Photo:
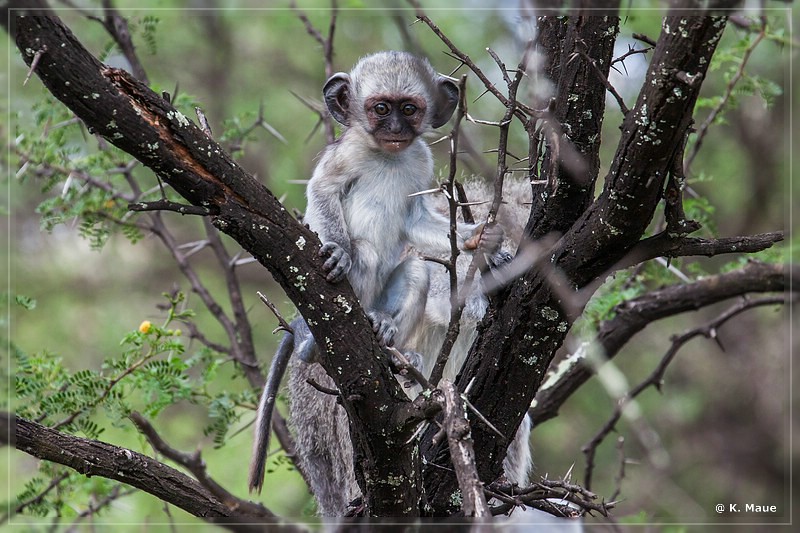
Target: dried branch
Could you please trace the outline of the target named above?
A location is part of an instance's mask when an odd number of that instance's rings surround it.
[[[470,426],[459,395],[452,382],[448,380],[440,380],[439,386],[444,395],[444,427],[447,435],[450,451],[450,455],[461,492],[463,514],[468,517],[486,517],[491,516],[484,493],[483,486],[479,479],[475,465],[475,455],[470,436]]]
[[[684,171],[687,175],[691,166],[695,158],[701,147],[705,137],[710,127],[719,114],[727,104],[737,84],[744,75],[745,68],[754,50],[764,38],[766,34],[767,24],[767,18],[762,16],[760,30],[746,50],[743,55],[736,72],[727,84],[725,92],[722,98],[705,119],[698,129],[697,136],[690,153],[684,164]]]
[[[148,76],[135,51],[135,47],[133,43],[126,18],[120,15],[110,0],[103,0],[103,12],[106,16],[101,20],[100,18],[91,16],[89,18],[100,22],[119,47],[131,67],[132,72],[135,77],[145,84],[149,84]]]
[[[490,494],[505,503],[491,509],[494,515],[507,512],[516,507],[530,506],[557,516],[568,517],[577,517],[587,513],[595,512],[603,516],[608,516],[614,505],[610,503],[596,503],[597,495],[586,489],[567,480],[552,480],[544,478],[526,487],[519,487],[505,483],[496,482],[489,485]],[[572,505],[556,504],[549,500],[561,500]]]
[[[336,0],[331,0],[330,19],[327,36],[325,38],[320,31],[314,27],[308,17],[303,11],[299,9],[295,0],[291,0],[290,4],[290,8],[297,13],[298,18],[300,19],[309,35],[322,46],[323,52],[325,75],[327,79],[334,73],[333,64],[333,45],[338,13],[338,5]],[[320,121],[323,125],[325,130],[325,135],[327,143],[332,143],[335,139],[334,123],[331,116],[323,106],[320,111]]]
[[[450,142],[450,157],[448,178],[443,187],[448,202],[449,212],[449,222],[450,256],[449,261],[442,263],[447,270],[450,290],[450,319],[444,341],[430,375],[430,382],[438,384],[442,376],[451,351],[460,330],[461,311],[458,282],[457,261],[460,254],[457,239],[457,214],[458,202],[456,198],[455,178],[457,170],[457,156],[459,133],[462,121],[467,113],[466,94],[466,75],[462,75],[458,83],[459,97],[454,125],[449,136]],[[465,283],[464,290],[468,290],[469,286]]]
[[[768,264],[759,262],[750,262],[742,268],[731,272],[709,276],[692,283],[675,285],[651,292],[618,305],[614,310],[614,317],[599,325],[596,343],[607,360],[614,358],[634,335],[655,321],[685,312],[702,308],[724,300],[752,293],[779,292],[788,289],[790,280],[794,280],[794,288],[800,283],[800,270],[781,265]],[[535,426],[556,416],[560,406],[596,373],[593,367],[585,362],[581,354],[576,354],[569,365],[550,375],[537,394],[529,413]]]
[[[609,92],[610,92],[617,102],[620,109],[625,116],[630,112],[623,99],[608,79],[607,75],[603,72],[597,64],[597,61],[593,59],[584,51],[581,50],[575,53],[578,53],[582,57],[592,66],[594,71],[598,78]]]
[[[10,517],[14,514],[20,514],[28,507],[36,505],[44,500],[44,499],[52,490],[56,488],[69,477],[69,472],[63,472],[60,474],[53,477],[48,485],[37,494],[29,499],[19,503],[14,509],[13,513],[6,514],[0,519],[0,523],[7,522]]]
[[[257,294],[261,300],[270,310],[277,319],[279,323],[279,327],[274,330],[273,333],[280,331],[284,331],[290,333],[294,333],[293,329],[290,324],[286,321],[275,305],[264,294],[257,290]]]
[[[421,6],[417,0],[407,0],[416,10],[417,19],[425,23],[433,32],[450,50],[453,56],[469,68],[481,81],[489,92],[493,95],[508,109],[509,103],[508,98],[500,92],[477,65],[472,60],[469,56],[461,51],[422,10]],[[515,115],[524,121],[531,117],[535,117],[539,116],[539,112],[521,103],[517,103],[516,108]]]
[[[237,514],[195,480],[151,458],[134,451],[101,442],[65,434],[17,416],[16,420],[17,434],[16,448],[38,458],[67,466],[82,474],[113,479],[137,488],[178,507],[193,515],[209,520],[231,517]]]
[[[275,517],[274,513],[262,505],[238,498],[219,485],[207,472],[205,463],[202,459],[199,449],[190,454],[176,450],[167,444],[148,420],[139,413],[134,411],[128,416],[138,429],[147,439],[155,451],[183,466],[193,474],[198,481],[220,501],[230,508],[235,509],[253,517]]]
[[[652,386],[660,392],[663,384],[664,375],[669,365],[682,347],[689,341],[699,335],[716,341],[719,327],[732,318],[745,311],[756,307],[785,304],[787,300],[784,296],[763,297],[756,300],[743,299],[710,321],[705,324],[691,329],[678,336],[673,336],[670,347],[651,374],[618,400],[613,413],[609,419],[588,443],[583,446],[582,450],[586,458],[586,467],[584,484],[587,488],[591,486],[596,451],[607,435],[611,433],[622,416],[625,407],[629,404],[645,390]]]

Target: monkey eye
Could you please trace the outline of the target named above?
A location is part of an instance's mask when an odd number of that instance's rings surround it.
[[[388,104],[381,102],[375,105],[373,109],[379,116],[385,116],[389,114],[390,110],[390,108]]]
[[[415,105],[411,104],[407,104],[403,105],[401,110],[404,116],[410,116],[412,115],[417,111],[417,107]]]

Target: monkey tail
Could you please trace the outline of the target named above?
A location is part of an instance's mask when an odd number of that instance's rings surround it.
[[[286,370],[294,348],[294,334],[286,332],[281,341],[275,355],[272,360],[269,372],[259,404],[257,418],[255,426],[255,437],[249,471],[249,490],[252,494],[255,489],[260,495],[263,485],[267,455],[271,433],[271,421],[277,395],[281,380]]]

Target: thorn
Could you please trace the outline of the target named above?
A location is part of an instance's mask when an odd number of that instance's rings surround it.
[[[442,188],[436,187],[438,188],[424,190],[414,193],[408,195],[409,198],[417,196],[420,196],[430,194],[434,194],[443,192]]]
[[[726,352],[726,350],[718,334],[718,332],[716,328],[712,328],[709,333],[710,338],[714,340],[721,350],[722,352]]]
[[[29,70],[23,84],[24,87],[28,82],[36,68],[43,54],[47,51],[47,47],[43,46],[40,50],[36,51],[32,60]]]

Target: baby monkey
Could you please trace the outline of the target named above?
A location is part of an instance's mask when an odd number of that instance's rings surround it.
[[[442,126],[451,118],[458,101],[458,88],[452,80],[435,72],[427,61],[407,53],[390,51],[362,57],[349,74],[335,73],[325,84],[323,90],[324,101],[332,117],[345,127],[341,137],[326,148],[307,186],[307,208],[304,220],[321,239],[320,255],[327,258],[323,266],[328,280],[334,283],[347,278],[366,313],[381,344],[404,350],[421,330],[429,286],[429,267],[417,254],[440,255],[450,252],[449,219],[434,210],[427,195],[411,196],[430,187],[433,179],[433,161],[430,149],[420,136],[428,130]],[[261,490],[269,441],[272,413],[281,378],[293,353],[308,364],[316,360],[318,347],[303,319],[299,317],[292,322],[293,334],[285,334],[274,357],[259,406],[249,481],[250,489]],[[482,231],[482,224],[461,224],[456,238],[461,249],[480,248],[488,253],[495,253],[502,239],[502,229],[492,228]],[[420,355],[409,352],[410,360],[419,363]]]

